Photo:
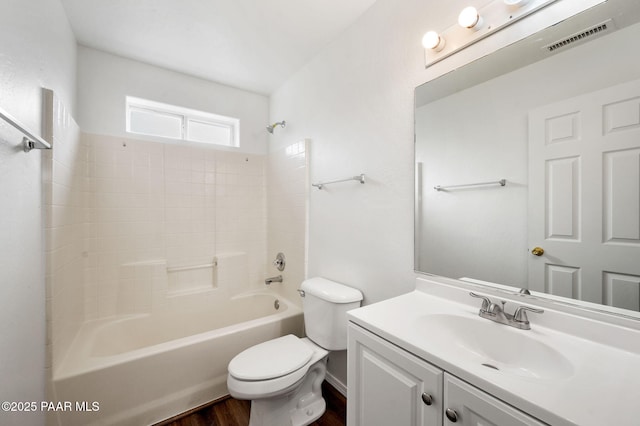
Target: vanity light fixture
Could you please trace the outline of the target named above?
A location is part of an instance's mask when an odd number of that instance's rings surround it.
[[[508,6],[517,7],[521,7],[525,5],[529,0],[503,0],[506,5]]]
[[[472,6],[468,6],[462,10],[458,17],[458,23],[461,27],[478,30],[482,25],[482,18],[476,8]]]
[[[424,35],[422,39],[425,55],[425,64],[427,68],[493,34],[548,6],[550,10],[539,20],[532,20],[530,24],[521,24],[519,30],[503,37],[503,41],[498,41],[505,45],[525,37],[533,32],[537,28],[547,22],[551,25],[562,20],[561,16],[571,16],[608,0],[484,0],[485,5],[479,8],[471,6],[464,8],[459,15],[458,22],[448,27],[430,31]],[[554,3],[564,3],[555,7]]]
[[[429,67],[491,35],[548,6],[549,10],[540,20],[532,20],[530,24],[522,24],[519,30],[505,37],[516,41],[529,35],[546,21],[551,25],[560,21],[564,17],[572,16],[608,0],[486,0],[485,5],[480,8],[470,6],[463,9],[458,18],[458,23],[437,31],[430,31],[423,36],[422,43],[425,49],[425,66]],[[504,37],[502,43],[509,43]],[[554,3],[564,3],[555,7]]]
[[[425,49],[430,49],[436,52],[440,51],[444,48],[445,44],[445,39],[438,34],[437,32],[433,31],[429,31],[422,37],[422,44]]]

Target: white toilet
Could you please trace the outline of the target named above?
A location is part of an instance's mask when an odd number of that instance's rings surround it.
[[[321,393],[321,384],[324,380],[326,372],[326,360],[329,350],[344,350],[347,346],[347,325],[346,312],[360,306],[363,297],[360,291],[323,278],[313,278],[303,282],[302,287],[304,320],[307,338],[299,338],[293,335],[288,335],[259,344],[245,350],[233,358],[229,364],[227,383],[229,392],[233,398],[251,400],[250,426],[300,426],[307,425],[318,419],[325,412],[326,404]]]

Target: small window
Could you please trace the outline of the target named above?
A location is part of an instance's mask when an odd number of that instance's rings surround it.
[[[204,112],[127,96],[126,100],[127,114],[126,120],[127,132],[152,136],[203,143],[234,147],[239,147],[239,119]]]
[[[173,114],[169,114],[149,109],[130,106],[130,125],[129,132],[154,136],[159,136],[177,139],[182,139],[182,116]]]

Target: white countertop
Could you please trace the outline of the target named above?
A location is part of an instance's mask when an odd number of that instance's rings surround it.
[[[530,314],[531,330],[520,330],[477,317],[481,301],[468,296],[468,290],[459,289],[437,290],[438,296],[428,293],[428,286],[419,286],[416,291],[348,312],[349,320],[504,401],[551,425],[605,426],[610,425],[640,425],[640,332],[636,329],[629,329],[548,309],[542,315]],[[565,366],[555,366],[553,377],[529,377],[493,370],[472,361],[467,352],[455,347],[455,341],[443,344],[442,333],[428,329],[429,320],[435,314],[454,315],[488,323],[501,329],[491,330],[498,333],[522,333],[526,337],[551,347],[570,362]],[[517,304],[531,304],[518,300],[507,304],[507,311],[511,312]],[[497,350],[512,351],[527,350],[522,347],[498,347]]]

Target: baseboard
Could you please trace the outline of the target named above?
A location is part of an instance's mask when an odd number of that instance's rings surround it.
[[[339,392],[346,398],[347,394],[347,386],[329,372],[327,371],[325,378],[326,381],[330,384]]]

